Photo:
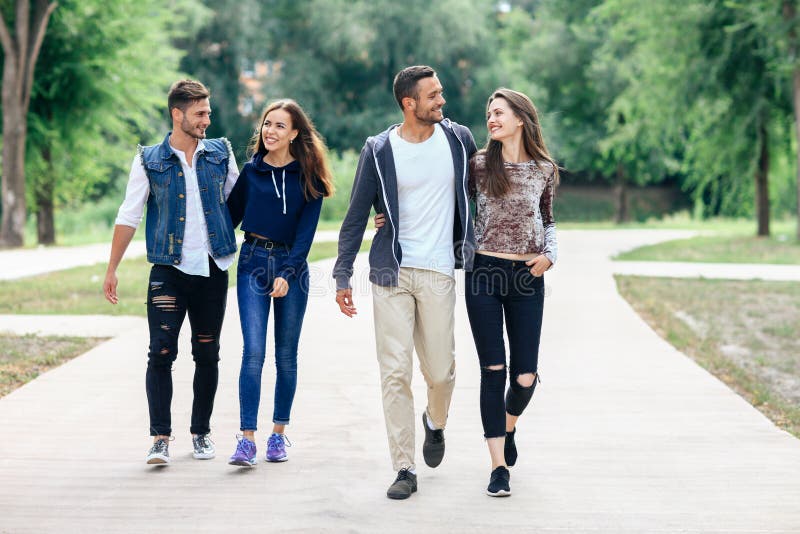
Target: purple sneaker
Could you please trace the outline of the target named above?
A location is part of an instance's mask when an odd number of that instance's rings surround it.
[[[229,460],[229,464],[238,466],[253,467],[257,462],[257,456],[255,443],[242,436],[240,439],[237,435],[238,442],[236,450]]]
[[[283,462],[288,460],[288,456],[285,447],[291,445],[287,437],[283,434],[272,433],[268,439],[267,445],[266,460],[269,462]]]

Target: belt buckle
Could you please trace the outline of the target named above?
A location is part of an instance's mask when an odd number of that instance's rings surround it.
[[[274,247],[274,243],[270,240],[264,240],[264,244],[263,246],[265,250],[272,250]]]

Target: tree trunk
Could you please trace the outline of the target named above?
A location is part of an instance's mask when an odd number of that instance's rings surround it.
[[[794,0],[784,0],[783,5],[783,15],[784,19],[789,25],[788,39],[790,60],[793,62],[793,104],[795,123],[795,130],[797,146],[800,147],[800,68],[797,55],[798,49],[796,26],[796,9]],[[800,242],[800,148],[796,151],[796,160],[797,206],[796,211],[797,217],[796,238]]]
[[[3,95],[3,150],[2,197],[3,210],[2,217],[2,228],[0,232],[0,247],[18,247],[23,245],[26,214],[25,183],[24,164],[26,128],[25,115],[20,108],[15,99],[7,99],[4,84]],[[10,63],[7,58],[6,63]]]
[[[629,221],[627,193],[627,184],[624,166],[618,162],[616,172],[616,184],[614,188],[614,192],[616,200],[615,209],[615,222],[618,224]]]
[[[36,189],[37,236],[39,245],[51,245],[55,244],[54,212],[54,184],[52,180],[52,173],[48,172],[48,176],[45,176],[40,182]],[[52,159],[49,148],[45,148],[42,152],[43,159],[46,163],[46,169],[52,168]]]
[[[762,119],[759,125],[759,153],[758,164],[755,175],[756,207],[758,228],[757,235],[762,237],[771,235],[769,226],[770,222],[768,184],[769,161],[768,140],[768,134],[766,120]]]
[[[46,0],[36,0],[32,19],[29,0],[16,0],[14,34],[11,33],[4,18],[0,15],[0,40],[4,54],[3,84],[2,91],[3,121],[2,129],[3,139],[2,183],[0,187],[2,194],[3,211],[0,232],[0,246],[21,246],[24,242],[24,231],[26,216],[25,177],[25,149],[27,130],[27,116],[35,66],[50,16],[57,4]]]

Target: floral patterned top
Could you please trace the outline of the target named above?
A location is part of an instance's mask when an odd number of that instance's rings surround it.
[[[512,254],[544,254],[554,265],[557,258],[556,226],[553,211],[553,203],[555,191],[555,168],[548,162],[539,163],[533,160],[519,163],[503,163],[512,187],[507,194],[499,198],[489,196],[475,185],[485,178],[485,155],[477,154],[470,161],[469,188],[471,197],[477,202],[477,212],[475,223],[476,250]]]

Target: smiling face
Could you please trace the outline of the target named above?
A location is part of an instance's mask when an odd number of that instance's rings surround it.
[[[500,141],[512,139],[516,136],[522,136],[523,121],[514,114],[508,102],[505,98],[494,98],[488,106],[487,115],[487,129],[492,140]]]
[[[192,138],[199,139],[204,139],[206,136],[206,129],[210,126],[211,122],[210,118],[211,112],[209,99],[205,98],[193,102],[187,106],[185,111],[181,111],[179,108],[173,108],[173,118],[179,122],[181,131]]]
[[[265,117],[261,127],[261,136],[262,142],[267,151],[280,153],[285,150],[288,150],[290,142],[298,135],[298,130],[294,129],[290,113],[283,109],[279,108],[269,112]]]
[[[444,117],[442,109],[446,102],[443,96],[443,88],[437,76],[430,76],[421,79],[416,83],[417,95],[412,104],[414,116],[420,123],[427,124],[434,124],[442,121]]]

